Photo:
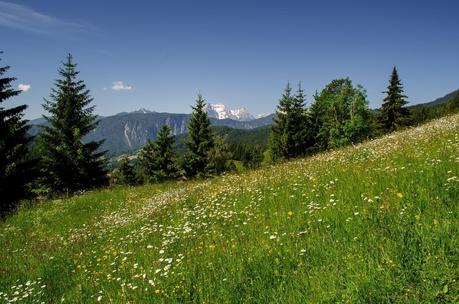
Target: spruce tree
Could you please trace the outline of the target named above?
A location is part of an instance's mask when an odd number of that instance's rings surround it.
[[[45,186],[53,193],[72,193],[76,191],[88,189],[106,184],[107,180],[106,161],[104,157],[105,152],[98,151],[103,141],[84,142],[84,137],[96,128],[98,121],[96,116],[92,114],[95,106],[90,106],[92,99],[86,86],[82,80],[77,80],[78,71],[70,53],[63,63],[63,67],[58,70],[61,79],[56,80],[50,96],[50,100],[45,99],[44,109],[51,114],[44,117],[48,123],[40,134],[43,157],[42,166]]]
[[[9,66],[0,67],[0,215],[3,215],[13,209],[21,199],[26,198],[30,193],[28,185],[35,176],[35,171],[34,169],[36,161],[29,159],[27,146],[31,139],[27,134],[29,127],[26,120],[23,120],[24,111],[28,106],[22,105],[10,108],[4,108],[1,104],[10,98],[18,95],[20,91],[15,90],[11,87],[11,83],[15,78],[2,76],[9,70]]]
[[[290,83],[288,83],[280,100],[279,101],[271,130],[269,148],[272,157],[274,161],[281,159],[287,159],[291,157],[293,148],[295,144],[292,135],[293,126],[292,119],[292,109],[295,97],[292,96]]]
[[[223,138],[219,136],[215,136],[214,140],[214,144],[213,148],[209,152],[209,160],[207,166],[207,170],[212,174],[220,174],[226,171],[230,171],[234,168],[232,160],[233,156],[229,148],[229,145],[224,142]]]
[[[176,155],[173,147],[175,140],[171,133],[171,128],[165,124],[161,128],[155,142],[149,141],[148,143],[141,152],[141,162],[144,168],[145,175],[149,181],[160,181],[166,179],[171,179],[177,177],[178,171],[176,163]]]
[[[147,144],[143,147],[140,153],[140,162],[142,169],[144,178],[146,182],[157,182],[155,173],[156,167],[157,150],[155,141],[149,140],[148,140]]]
[[[300,83],[297,90],[296,94],[293,99],[292,103],[291,116],[291,133],[293,145],[289,154],[294,157],[302,156],[306,154],[308,149],[310,145],[310,140],[308,114],[305,108],[305,95]]]
[[[116,173],[118,183],[126,185],[135,185],[139,183],[139,179],[136,173],[134,165],[132,163],[127,156],[124,156],[120,161],[118,166],[117,175]]]
[[[312,145],[313,147],[308,150],[312,153],[315,153],[327,149],[328,145],[328,140],[329,136],[328,132],[328,128],[325,127],[326,121],[326,116],[328,113],[328,107],[324,99],[320,98],[320,94],[316,91],[313,97],[314,99],[308,111],[311,139],[312,137]]]
[[[187,175],[191,177],[195,176],[202,177],[208,174],[208,166],[207,168],[209,152],[213,147],[214,143],[213,136],[210,127],[210,120],[205,109],[206,104],[201,94],[198,94],[196,105],[191,109],[193,109],[190,121],[188,127],[188,140],[186,143],[188,150],[186,155],[184,168]]]
[[[383,132],[391,132],[409,124],[410,122],[410,115],[409,111],[405,106],[407,103],[406,98],[408,97],[404,95],[403,86],[399,78],[398,73],[396,67],[394,67],[391,76],[389,84],[385,92],[387,95],[384,99],[384,101],[380,110],[379,121],[380,126]]]

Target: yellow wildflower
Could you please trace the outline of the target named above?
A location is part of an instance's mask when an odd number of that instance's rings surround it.
[[[403,193],[399,192],[396,194],[398,198],[403,198]]]

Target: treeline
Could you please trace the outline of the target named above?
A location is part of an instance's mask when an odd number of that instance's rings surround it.
[[[122,157],[117,168],[112,171],[111,176],[113,183],[133,185],[144,183],[153,183],[176,179],[199,178],[204,178],[230,171],[240,171],[244,168],[256,168],[260,166],[262,160],[263,150],[259,145],[235,144],[226,144],[222,137],[215,135],[210,126],[210,120],[205,109],[205,99],[199,94],[195,104],[188,127],[187,139],[185,143],[187,152],[180,156],[174,148],[175,139],[169,126],[163,125],[160,130],[155,141],[150,140],[138,154],[138,157],[126,156]]]
[[[459,91],[456,91],[454,95],[450,97],[450,99],[443,103],[435,104],[431,105],[427,104],[428,105],[417,105],[409,107],[409,109],[412,114],[412,118],[413,124],[417,125],[430,120],[442,117],[448,114],[458,112],[459,110]]]
[[[370,110],[366,93],[363,87],[359,85],[355,86],[349,78],[333,80],[320,92],[313,96],[313,101],[309,108],[305,106],[306,100],[300,84],[296,93],[292,95],[292,90],[289,83],[279,102],[271,134],[269,147],[265,155],[267,161],[272,162],[308,155],[329,149],[358,143],[378,135],[394,131],[412,124],[411,115],[406,106],[406,97],[403,93],[403,87],[398,75],[397,69],[394,67],[382,106],[377,112]]]
[[[305,95],[300,85],[294,94],[289,83],[279,102],[267,146],[225,142],[225,138],[215,135],[210,126],[210,120],[206,112],[204,98],[199,94],[193,107],[183,154],[178,155],[170,127],[163,125],[155,141],[149,141],[136,157],[123,157],[114,170],[109,170],[106,152],[100,149],[103,141],[85,141],[85,136],[94,130],[98,123],[89,91],[83,81],[78,78],[78,71],[70,53],[58,70],[59,78],[55,82],[48,99],[44,99],[43,106],[47,113],[44,117],[48,123],[35,139],[28,135],[29,126],[23,118],[26,105],[9,108],[0,106],[0,214],[4,215],[14,209],[20,200],[33,197],[69,195],[90,189],[107,186],[110,182],[133,185],[143,183],[153,183],[176,179],[203,178],[231,171],[239,172],[245,169],[312,154],[329,149],[355,143],[429,119],[458,108],[459,94],[447,108],[436,107],[434,111],[413,116],[406,106],[407,102],[397,70],[393,70],[382,107],[377,111],[370,110],[365,90],[360,86],[354,86],[349,78],[334,80],[321,91],[313,96],[313,102],[307,108]],[[11,85],[15,78],[4,76],[10,66],[0,67],[0,104],[19,94]]]

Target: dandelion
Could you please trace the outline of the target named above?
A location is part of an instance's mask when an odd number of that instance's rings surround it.
[[[403,198],[404,194],[403,196],[403,193],[399,192],[396,193],[398,194],[396,194],[398,198]]]
[[[289,211],[288,214],[289,218],[290,217],[294,214],[292,211]]]

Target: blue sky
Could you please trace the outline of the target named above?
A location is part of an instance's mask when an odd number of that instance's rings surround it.
[[[459,1],[178,1],[65,1],[61,0],[4,2],[0,0],[0,50],[4,51],[0,65],[11,65],[10,75],[18,78],[14,85],[27,90],[9,104],[28,104],[26,118],[35,118],[44,113],[41,104],[49,94],[53,82],[57,77],[57,69],[68,52],[72,53],[94,100],[97,114],[107,115],[144,108],[157,111],[188,113],[199,90],[210,103],[222,102],[231,107],[245,107],[254,114],[273,112],[287,80],[296,85],[300,80],[310,102],[314,92],[321,89],[333,79],[347,77],[366,87],[371,107],[379,107],[392,67],[397,66],[411,103],[430,101],[459,88]]]

